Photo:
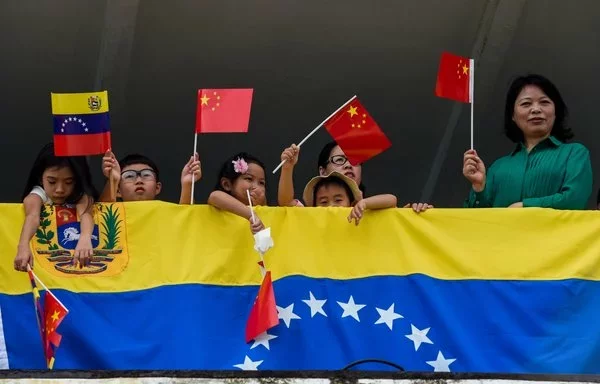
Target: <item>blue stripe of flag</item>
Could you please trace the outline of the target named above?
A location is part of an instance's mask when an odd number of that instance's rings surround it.
[[[247,358],[260,363],[259,370],[338,370],[359,359],[376,358],[396,363],[409,371],[429,371],[447,369],[453,372],[524,373],[569,373],[600,374],[600,334],[597,330],[597,320],[600,316],[600,282],[584,280],[531,281],[441,280],[415,274],[408,276],[381,276],[347,280],[317,279],[300,276],[289,276],[274,282],[275,295],[282,319],[279,325],[269,330],[267,334],[277,336],[264,344],[245,343],[244,332],[246,321],[258,290],[257,286],[219,286],[196,284],[169,285],[137,291],[113,293],[74,293],[58,289],[53,291],[71,312],[61,325],[62,342],[56,356],[56,369],[112,370],[116,369],[221,370],[239,369]],[[33,330],[36,322],[31,303],[31,293],[20,295],[0,294],[6,344],[11,369],[44,369],[45,365],[38,335]],[[311,298],[321,301],[321,305],[311,304]],[[385,369],[383,365],[372,365],[371,369]]]
[[[71,135],[94,134],[110,132],[110,125],[109,112],[104,113],[92,114],[53,115],[54,129],[54,135]]]

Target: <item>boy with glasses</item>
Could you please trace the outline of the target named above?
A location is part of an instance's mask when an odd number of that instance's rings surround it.
[[[152,160],[145,156],[138,154],[131,154],[126,156],[118,162],[112,152],[108,150],[103,159],[103,173],[107,178],[111,178],[113,183],[107,181],[99,201],[105,202],[116,201],[116,197],[125,202],[130,201],[140,201],[155,200],[157,195],[161,192],[162,186],[159,176],[159,171],[157,166]],[[200,181],[201,175],[200,163],[196,153],[183,168],[181,178],[181,190],[180,203],[190,203],[191,191],[192,182]]]

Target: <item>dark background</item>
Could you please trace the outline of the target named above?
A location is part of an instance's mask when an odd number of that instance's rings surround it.
[[[570,109],[575,138],[590,149],[594,166],[599,148],[596,118],[599,103],[600,33],[600,0],[343,0],[336,1],[314,0],[168,0],[6,0],[0,2],[0,116],[2,124],[0,155],[4,171],[0,191],[0,202],[18,202],[30,168],[38,149],[51,138],[50,92],[83,92],[102,89],[109,91],[114,150],[119,158],[130,152],[144,153],[158,162],[164,185],[162,200],[178,201],[180,170],[192,153],[197,88],[255,88],[249,134],[207,134],[199,137],[198,147],[203,167],[203,179],[197,184],[196,200],[204,203],[216,180],[217,171],[224,159],[240,151],[252,152],[267,164],[269,201],[275,203],[278,175],[271,175],[283,148],[299,140],[355,93],[393,142],[393,147],[362,167],[369,194],[388,192],[396,194],[400,203],[425,199],[440,207],[459,207],[470,189],[462,174],[462,155],[469,145],[469,106],[433,96],[440,54],[443,50],[476,58],[475,85],[475,146],[487,165],[513,148],[502,132],[504,94],[515,75],[533,72],[544,74],[557,84]],[[330,138],[324,129],[304,144],[295,175],[297,192],[316,172],[317,153]],[[99,156],[90,160],[98,189],[103,185]],[[589,205],[595,201],[595,189]]]

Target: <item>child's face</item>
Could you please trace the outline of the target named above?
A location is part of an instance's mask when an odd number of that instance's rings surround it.
[[[240,201],[248,205],[246,189],[250,191],[251,200],[253,205],[266,205],[265,171],[262,167],[254,163],[249,163],[247,172],[236,179],[232,186],[231,194]]]
[[[139,201],[154,200],[161,190],[161,183],[156,181],[156,175],[152,169],[152,168],[145,164],[132,164],[124,167],[121,171],[121,179],[119,185],[118,196],[124,201]]]
[[[316,206],[323,207],[350,207],[351,203],[349,197],[345,188],[336,184],[322,185],[317,191],[315,197],[315,202]]]
[[[48,195],[54,204],[63,204],[68,197],[72,194],[75,182],[74,176],[72,170],[68,167],[50,167],[45,170],[42,175],[42,186],[47,195]]]
[[[345,156],[345,154],[339,146],[335,146],[330,153],[329,161],[325,169],[321,169],[320,174],[323,176],[328,176],[331,172],[336,171],[343,174],[356,182],[356,184],[360,185],[362,180],[362,165],[352,166]]]

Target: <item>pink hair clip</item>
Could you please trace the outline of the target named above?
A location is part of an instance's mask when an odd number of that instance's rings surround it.
[[[232,162],[234,166],[234,170],[236,173],[245,174],[248,170],[248,165],[246,161],[242,158],[238,158],[237,160],[233,160]]]

